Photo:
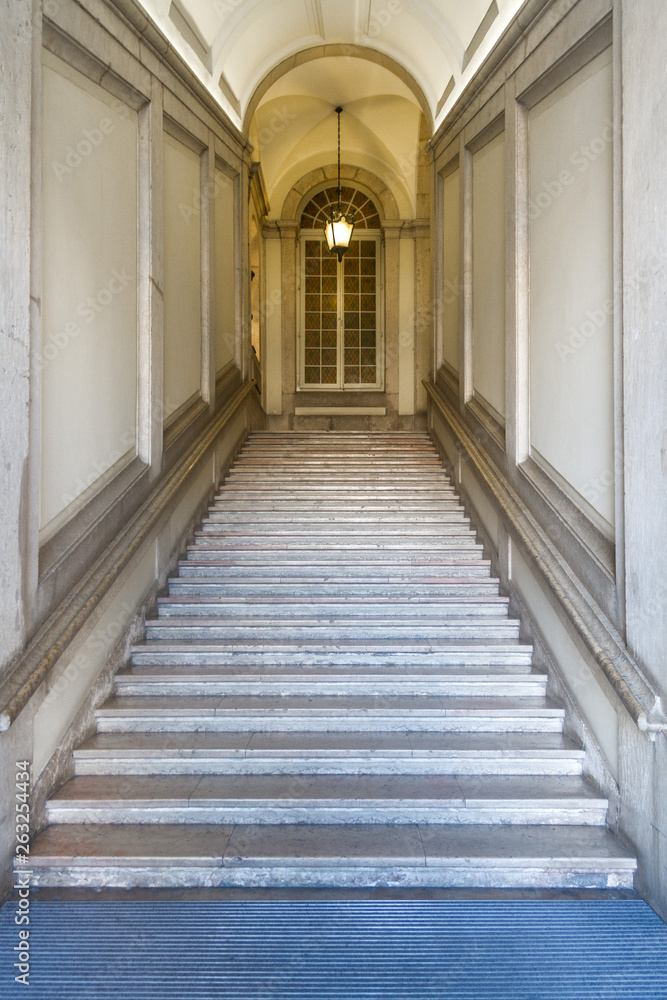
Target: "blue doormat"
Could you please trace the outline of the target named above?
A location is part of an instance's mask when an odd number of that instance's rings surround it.
[[[202,1000],[212,998],[227,1000],[400,1000],[510,1000],[667,1000],[667,927],[643,901],[576,901],[152,902],[63,902],[34,900],[30,908],[29,987],[15,981],[19,926],[14,923],[15,902],[6,903],[0,912],[0,996],[50,1000]]]

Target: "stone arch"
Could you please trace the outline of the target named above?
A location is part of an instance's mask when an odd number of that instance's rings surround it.
[[[275,82],[287,73],[298,66],[316,59],[338,56],[353,57],[372,62],[389,70],[403,82],[413,94],[427,121],[430,135],[433,130],[433,118],[432,111],[423,89],[412,74],[400,63],[388,55],[370,47],[356,44],[337,43],[310,47],[289,56],[273,68],[256,87],[247,105],[243,118],[242,132],[247,135],[253,117],[261,100]]]
[[[282,221],[299,222],[303,209],[311,197],[319,191],[337,182],[337,164],[321,167],[307,173],[294,185],[284,201],[280,217]],[[357,187],[371,198],[378,209],[382,223],[399,219],[399,211],[397,202],[391,190],[373,173],[363,168],[343,165],[341,169],[341,180],[352,186]]]

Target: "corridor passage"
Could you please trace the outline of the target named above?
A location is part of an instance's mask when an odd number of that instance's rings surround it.
[[[632,887],[635,860],[606,827],[607,802],[583,776],[584,752],[563,733],[564,710],[547,696],[547,675],[533,669],[533,649],[524,642],[431,439],[421,433],[257,432],[251,435],[221,486],[156,610],[125,672],[116,676],[114,696],[96,712],[97,732],[74,753],[75,775],[47,802],[49,825],[32,845],[31,860],[39,886],[516,887]]]

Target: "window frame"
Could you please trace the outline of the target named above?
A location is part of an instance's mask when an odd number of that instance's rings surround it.
[[[305,240],[317,240],[324,243],[324,231],[305,229],[299,235],[298,285],[297,292],[299,296],[297,342],[297,392],[384,392],[385,374],[384,285],[384,239],[380,229],[361,229],[353,234],[353,241],[373,241],[376,246],[376,383],[344,383],[344,296],[343,273],[344,262],[337,262],[338,281],[337,286],[338,306],[337,317],[337,363],[338,377],[335,384],[305,383]]]

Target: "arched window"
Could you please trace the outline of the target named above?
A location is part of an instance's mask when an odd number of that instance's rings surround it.
[[[341,188],[341,201],[344,212],[355,211],[355,230],[350,247],[340,263],[334,255],[329,254],[324,237],[324,226],[332,208],[338,205],[338,194],[335,185],[319,192],[308,202],[301,215],[301,305],[299,387],[311,389],[383,389],[381,282],[381,218],[371,199],[358,189],[348,186]]]

